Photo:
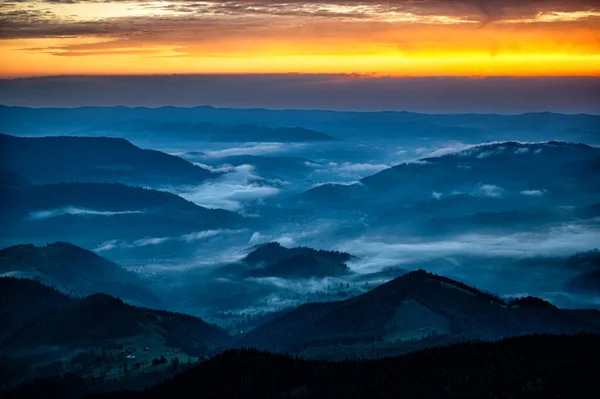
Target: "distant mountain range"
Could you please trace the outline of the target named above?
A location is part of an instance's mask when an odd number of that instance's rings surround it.
[[[282,110],[218,108],[203,106],[189,108],[173,107],[148,108],[134,107],[31,108],[0,106],[0,128],[5,132],[15,134],[81,134],[99,125],[105,125],[109,120],[116,124],[139,120],[159,126],[163,124],[186,122],[187,127],[202,123],[220,125],[254,125],[255,129],[275,128],[284,127],[293,129],[299,127],[329,134],[341,138],[378,140],[383,139],[399,141],[425,141],[433,139],[479,142],[494,140],[512,140],[535,141],[551,139],[588,142],[594,144],[600,143],[598,137],[600,122],[600,115],[566,115],[546,112],[517,115],[465,114],[442,115],[405,112],[345,112],[310,110]]]
[[[113,124],[103,124],[91,127],[80,133],[134,137],[141,133],[144,139],[150,139],[160,140],[177,138],[195,141],[220,142],[305,142],[334,140],[334,138],[326,134],[299,127],[282,127],[272,128],[246,124],[240,125],[219,125],[208,122],[167,122],[163,123],[150,120],[132,120]]]
[[[67,182],[106,182],[153,186],[170,186],[180,184],[197,184],[217,175],[180,158],[157,151],[140,149],[125,139],[101,137],[69,137],[65,136],[25,138],[0,134],[0,169],[10,171],[35,184],[49,184]]]
[[[351,345],[368,342],[401,342],[441,335],[456,338],[493,340],[508,336],[538,333],[570,334],[580,332],[600,333],[600,311],[563,310],[537,298],[526,298],[507,302],[493,295],[482,292],[459,282],[420,270],[408,273],[359,296],[339,302],[305,304],[251,331],[240,339],[238,346],[250,346],[272,350],[297,352],[306,348],[327,347],[333,345]]]
[[[147,283],[135,273],[127,271],[119,265],[108,260],[92,252],[71,244],[59,242],[39,247],[32,245],[18,245],[0,250],[0,276],[26,277],[36,279],[64,290],[80,295],[88,295],[99,292],[105,293],[148,306],[157,306],[160,302],[159,298],[146,288]]]
[[[345,262],[352,260],[353,256],[347,253],[335,251],[317,250],[306,247],[287,248],[275,242],[260,245],[246,256],[241,262],[228,265],[216,270],[214,274],[237,278],[256,277],[306,278],[315,277],[338,276],[348,274],[350,270]]]

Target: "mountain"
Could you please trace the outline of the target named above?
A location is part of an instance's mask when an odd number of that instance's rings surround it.
[[[7,235],[12,238],[29,240],[34,238],[47,239],[75,240],[79,243],[89,239],[97,245],[98,241],[120,239],[140,239],[148,236],[149,232],[163,235],[180,235],[193,232],[237,226],[245,223],[244,218],[238,214],[230,211],[204,208],[169,192],[110,183],[60,183],[23,187],[17,191],[8,189],[5,185],[0,185],[0,191],[4,196],[2,203],[8,211],[0,221]]]
[[[206,397],[259,399],[264,398],[397,398],[399,393],[408,398],[457,398],[476,399],[508,398],[523,399],[568,397],[589,398],[597,397],[600,392],[595,380],[594,368],[590,367],[600,354],[600,337],[595,335],[559,336],[538,335],[504,339],[497,342],[469,342],[421,351],[397,357],[369,360],[330,362],[309,360],[248,349],[227,351],[171,379],[142,392],[105,393],[94,396],[107,399],[130,398],[159,398],[175,396],[188,396],[190,392],[201,392]],[[102,387],[96,387],[93,382],[70,376],[32,382],[6,394],[7,398],[24,397],[78,399],[95,390],[102,392]]]
[[[139,134],[143,134],[144,139],[151,138],[159,141],[166,138],[176,138],[199,141],[216,142],[305,142],[334,140],[334,138],[326,134],[300,127],[278,127],[274,128],[258,126],[249,124],[237,125],[220,125],[208,122],[161,122],[137,119],[113,124],[101,124],[85,130],[86,134],[99,132],[104,135],[110,135],[114,134],[120,136],[134,137]]]
[[[408,273],[359,296],[344,301],[329,303],[311,303],[303,305],[251,331],[237,342],[242,346],[254,346],[271,350],[296,352],[309,347],[325,347],[329,345],[351,345],[363,342],[398,342],[442,335],[464,339],[479,339],[492,340],[508,336],[537,333],[553,333],[600,332],[600,312],[592,312],[583,316],[575,311],[561,310],[549,304],[508,303],[497,297],[480,291],[456,281],[419,270]]]
[[[511,199],[544,204],[577,200],[578,204],[597,201],[600,191],[594,177],[600,165],[600,149],[586,145],[561,142],[530,143],[504,142],[478,146],[444,156],[424,158],[417,161],[401,164],[362,179],[357,183],[349,186],[335,185],[317,187],[296,197],[299,202],[316,203],[335,208],[341,204],[371,212],[381,206],[387,207],[410,204],[428,200],[435,196],[441,198],[458,194],[469,194],[483,197]]]
[[[140,149],[125,139],[101,137],[69,137],[65,136],[43,137],[18,137],[0,134],[0,169],[9,170],[27,180],[37,184],[48,184],[64,182],[115,182],[138,185],[161,186],[181,184],[197,184],[216,175],[207,170],[192,164],[180,158],[157,151]]]
[[[238,277],[267,277],[300,278],[335,276],[349,274],[350,270],[345,262],[355,259],[352,255],[343,252],[322,250],[317,250],[306,247],[287,248],[275,242],[259,245],[259,246],[243,258],[241,262],[225,266],[216,270],[216,274]]]
[[[31,185],[31,183],[17,174],[8,170],[2,169],[0,172],[0,185],[3,189],[18,190]]]
[[[27,326],[35,323],[39,320],[53,316],[59,312],[68,308],[75,302],[74,298],[65,295],[55,288],[41,283],[35,280],[0,277],[0,305],[1,309],[0,314],[0,342]]]
[[[9,374],[2,375],[0,385],[31,378],[76,370],[81,376],[102,375],[105,380],[137,376],[170,368],[166,356],[183,364],[191,357],[202,357],[213,354],[217,349],[228,344],[229,336],[220,329],[196,317],[159,310],[155,310],[127,305],[121,300],[105,294],[94,294],[84,298],[68,297],[38,282],[13,278],[0,278],[0,314],[9,318],[2,317],[2,325],[10,331],[0,342],[0,365],[10,364]],[[32,309],[36,312],[34,317],[26,311]],[[43,303],[33,303],[33,299],[43,300]],[[135,358],[125,358],[129,354]]]
[[[158,108],[134,107],[33,108],[0,106],[0,126],[4,132],[16,134],[80,134],[98,126],[105,126],[107,120],[115,124],[139,120],[159,125],[185,121],[192,125],[206,123],[218,125],[253,125],[265,128],[298,127],[327,133],[340,138],[379,140],[383,139],[405,142],[427,142],[433,140],[455,140],[474,143],[495,140],[520,140],[524,141],[555,140],[577,141],[599,144],[600,115],[568,115],[546,112],[517,115],[470,114],[422,114],[410,112],[348,112],[313,110],[282,110],[218,108],[207,106],[200,106],[188,108],[167,106]]]
[[[41,247],[37,247],[33,245],[18,245],[0,250],[0,275],[33,278],[80,295],[86,295],[97,292],[104,292],[138,303],[149,305],[157,305],[160,301],[154,294],[144,287],[145,283],[137,274],[127,271],[119,265],[108,260],[92,252],[68,243],[58,242]]]
[[[15,205],[19,204],[22,197],[21,193],[31,185],[29,182],[13,172],[4,169],[0,169],[0,209],[4,210],[0,214],[0,224],[3,224],[10,220],[14,220],[14,215]]]
[[[566,259],[564,263],[566,267],[572,270],[577,270],[581,273],[569,280],[566,285],[570,290],[588,292],[597,294],[600,290],[600,251],[596,249],[588,252],[579,253]]]

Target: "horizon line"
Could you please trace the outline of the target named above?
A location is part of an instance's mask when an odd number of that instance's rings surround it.
[[[10,108],[39,109],[66,109],[73,110],[78,109],[101,108],[153,109],[174,108],[184,109],[207,108],[211,108],[217,110],[236,110],[282,112],[290,111],[295,112],[320,112],[343,113],[360,113],[364,114],[371,113],[399,113],[416,114],[436,116],[437,115],[471,115],[504,116],[517,116],[547,114],[570,116],[590,116],[595,117],[600,116],[600,113],[596,114],[579,112],[580,113],[568,113],[549,111],[523,112],[521,113],[467,112],[447,113],[437,113],[419,112],[400,110],[386,110],[368,111],[326,109],[290,108],[278,108],[256,107],[251,108],[241,107],[220,107],[207,104],[202,104],[190,106],[163,105],[154,107],[150,106],[114,105],[88,105],[65,107],[43,106],[24,106],[4,104],[0,103],[0,107]]]

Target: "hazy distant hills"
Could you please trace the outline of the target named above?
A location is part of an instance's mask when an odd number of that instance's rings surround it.
[[[211,229],[245,225],[245,219],[238,214],[227,210],[204,208],[168,192],[110,183],[60,183],[56,184],[35,185],[12,189],[4,184],[0,184],[0,190],[5,196],[2,203],[7,212],[2,215],[2,225],[15,237],[48,237],[48,240],[82,238],[93,236],[99,239],[137,239],[147,237],[177,235]]]
[[[256,129],[287,127],[292,129],[299,127],[329,134],[340,138],[387,139],[399,141],[416,141],[437,139],[479,142],[494,140],[524,140],[529,141],[550,140],[569,140],[598,143],[600,115],[567,115],[551,113],[528,113],[520,115],[468,114],[441,115],[406,112],[346,112],[307,110],[230,109],[202,106],[189,108],[173,107],[149,108],[131,107],[33,108],[0,106],[0,128],[5,132],[15,134],[80,134],[99,125],[106,125],[106,121],[116,124],[139,120],[158,125],[186,121],[187,126],[204,123],[220,125],[255,125]]]
[[[238,278],[253,277],[267,277],[300,278],[336,276],[348,274],[350,270],[345,262],[355,258],[347,253],[334,251],[318,250],[306,247],[287,248],[275,242],[271,242],[259,246],[247,255],[241,262],[225,266],[216,270],[215,274]]]
[[[518,203],[529,203],[536,202],[544,204],[566,202],[571,205],[573,200],[580,204],[597,201],[600,191],[600,187],[596,182],[595,176],[600,168],[600,149],[582,144],[555,142],[529,144],[512,142],[476,146],[466,150],[438,157],[423,158],[417,161],[401,164],[367,177],[352,185],[335,185],[319,186],[297,196],[298,201],[334,206],[343,202],[348,206],[366,210],[373,209],[375,205],[406,205],[435,198],[468,194],[480,197],[518,199]],[[473,204],[475,198],[462,196],[460,200],[468,200]],[[485,207],[492,202],[480,200]]]
[[[576,311],[561,310],[539,299],[523,299],[508,303],[495,296],[484,293],[458,282],[419,270],[404,275],[357,297],[335,303],[310,303],[299,307],[251,331],[240,340],[239,344],[274,350],[297,351],[309,347],[323,347],[334,344],[350,345],[362,342],[392,342],[423,338],[436,334],[472,339],[498,339],[506,336],[539,333],[551,333],[600,332],[600,312],[580,313]]]
[[[402,164],[362,179],[361,183],[374,191],[401,191],[413,189],[429,197],[433,191],[445,193],[451,190],[460,191],[472,189],[478,184],[496,185],[507,190],[552,190],[569,193],[576,189],[597,192],[600,188],[591,180],[600,165],[600,149],[586,145],[560,142],[532,143],[505,142],[477,146],[460,152],[439,157],[425,158],[415,162]]]
[[[436,235],[447,235],[472,232],[505,233],[521,231],[526,231],[555,223],[588,220],[600,216],[600,207],[592,205],[574,206],[554,206],[553,202],[548,203],[542,198],[525,196],[508,198],[498,198],[484,197],[468,194],[460,194],[434,199],[407,205],[401,204],[394,206],[373,218],[371,224],[381,228],[392,227],[397,230],[399,223],[427,236]]]
[[[221,142],[305,142],[334,140],[334,138],[326,134],[299,127],[282,127],[272,128],[246,124],[240,125],[219,125],[208,122],[169,122],[163,123],[150,120],[132,120],[113,124],[93,126],[84,133],[133,137],[142,133],[144,139],[153,138],[159,141],[166,138],[171,139],[176,138],[194,141]]]
[[[0,250],[0,275],[33,278],[55,286],[61,289],[83,295],[101,292],[120,297],[124,299],[154,307],[160,302],[159,298],[146,288],[146,283],[137,274],[127,271],[120,266],[92,252],[71,244],[60,242],[50,244],[39,247],[32,245],[17,245]]]
[[[47,184],[65,182],[116,182],[129,184],[154,186],[184,184],[197,184],[216,175],[207,170],[192,164],[180,158],[157,151],[140,149],[124,139],[100,137],[68,137],[64,136],[25,138],[6,135],[0,135],[0,169],[8,170],[33,183],[40,184]]]

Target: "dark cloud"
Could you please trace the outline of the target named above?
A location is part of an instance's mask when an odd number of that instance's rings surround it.
[[[436,113],[476,112],[513,113],[545,111],[600,114],[600,77],[542,77],[528,78],[506,77],[471,78],[447,77],[417,78],[396,78],[341,75],[315,75],[286,74],[282,75],[181,75],[159,76],[64,76],[0,80],[0,104],[42,107],[106,106],[119,105],[156,107],[165,105],[184,106],[211,105],[219,107],[325,109],[354,110],[401,110]]]

